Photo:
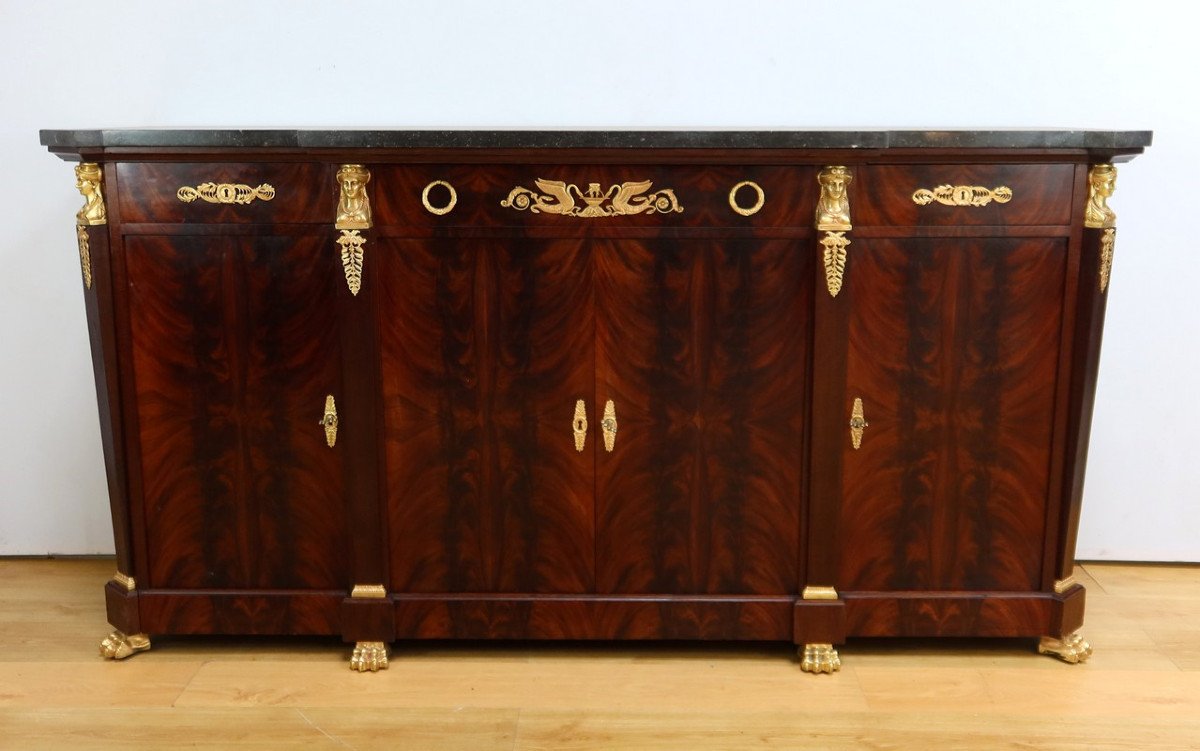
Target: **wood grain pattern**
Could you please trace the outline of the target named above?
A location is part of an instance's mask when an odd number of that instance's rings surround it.
[[[614,639],[789,640],[792,627],[792,600],[788,597],[604,597],[540,596],[518,597],[469,595],[424,598],[408,595],[395,598],[397,638],[514,639],[560,639],[583,640]]]
[[[615,401],[619,426],[614,452],[597,457],[597,588],[602,593],[789,593],[797,591],[800,479],[805,398],[807,278],[810,257],[792,242],[597,241],[597,404]]]
[[[972,225],[1066,225],[1071,221],[1072,208],[1071,201],[1074,167],[1070,164],[944,164],[940,165],[872,165],[856,168],[850,190],[853,221],[856,226]],[[1004,185],[1012,189],[1013,197],[1008,203],[993,202],[981,207],[946,206],[935,202],[923,207],[912,200],[912,193],[919,188],[932,189],[942,184],[982,186],[991,189]]]
[[[165,223],[290,223],[303,222],[332,224],[335,218],[338,187],[335,175],[336,165],[315,163],[296,164],[260,162],[170,163],[122,162],[116,165],[123,188],[118,197],[124,223],[160,222]],[[254,188],[265,183],[275,188],[276,196],[268,201],[257,199],[247,204],[228,204],[210,203],[198,198],[189,203],[181,202],[176,195],[181,186],[196,187],[205,182],[244,184]]]
[[[237,591],[150,591],[137,593],[142,629],[152,634],[306,635],[335,635],[341,633],[342,624],[338,620],[338,607],[344,596],[342,591],[262,592],[249,590]]]
[[[846,617],[846,635],[851,636],[961,637],[1038,637],[1051,634],[1053,617],[1058,610],[1053,594],[1010,594],[958,593],[935,595],[922,593],[900,596],[887,593],[844,593]]]
[[[129,237],[126,241],[135,395],[142,461],[149,587],[192,588],[345,588],[346,531],[339,452],[327,448],[320,422],[326,393],[339,393],[340,360],[333,295],[342,273],[324,238],[249,238]]]
[[[380,240],[372,259],[383,278],[396,281],[381,288],[379,310],[388,475],[387,500],[391,536],[391,589],[404,592],[587,592],[593,588],[593,436],[586,452],[575,451],[571,424],[577,399],[586,399],[594,426],[593,292],[590,251],[579,241],[507,243],[486,240],[429,242]]]
[[[1027,590],[1039,588],[1044,517],[1050,480],[1048,462],[1053,418],[1066,254],[1065,240],[1022,240],[964,240],[858,241],[853,247],[846,277],[851,304],[846,402],[860,395],[869,425],[860,450],[854,451],[843,434],[845,491],[840,525],[842,559],[838,590]]]

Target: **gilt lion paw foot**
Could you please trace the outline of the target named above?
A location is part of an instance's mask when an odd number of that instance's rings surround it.
[[[106,659],[123,660],[138,652],[149,650],[151,646],[149,637],[143,633],[127,635],[116,629],[101,642],[99,649],[100,655]]]
[[[840,657],[836,649],[830,644],[813,643],[804,645],[800,651],[801,659],[801,671],[813,673],[831,673],[840,670],[841,664]]]
[[[1049,654],[1067,663],[1076,664],[1086,661],[1093,653],[1092,647],[1077,631],[1061,638],[1049,637],[1043,637],[1040,641],[1038,647],[1039,654]]]
[[[357,642],[351,657],[350,668],[357,672],[373,672],[388,669],[388,655],[386,645],[382,642],[370,642],[363,641]]]

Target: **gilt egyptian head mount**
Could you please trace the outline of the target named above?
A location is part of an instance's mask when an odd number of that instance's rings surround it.
[[[75,167],[76,181],[76,187],[85,199],[85,204],[77,214],[77,221],[79,225],[86,225],[90,226],[106,224],[107,219],[102,188],[103,175],[100,166],[95,163],[81,163]]]
[[[1094,228],[1115,228],[1116,214],[1107,204],[1107,199],[1112,196],[1115,190],[1116,168],[1111,164],[1106,163],[1094,165],[1090,170],[1088,176],[1089,190],[1085,213],[1085,227]]]
[[[365,188],[370,179],[370,172],[362,164],[344,164],[338,169],[337,178],[340,189],[337,217],[335,227],[339,229],[366,229],[371,227],[372,219],[369,201]]]
[[[828,166],[818,174],[820,193],[816,211],[816,229],[823,231],[847,231],[852,229],[847,188],[853,178],[851,173],[845,166]]]

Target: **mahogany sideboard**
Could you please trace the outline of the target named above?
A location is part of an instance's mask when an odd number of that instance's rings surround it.
[[[831,672],[841,665],[835,646],[854,636],[1040,637],[1038,650],[1077,663],[1092,652],[1081,636],[1085,591],[1071,576],[1105,304],[1115,243],[1114,167],[1150,145],[1149,131],[773,131],[769,132],[49,130],[41,142],[75,167],[83,198],[77,232],[117,558],[105,595],[112,632],[100,649],[110,659],[149,649],[152,634],[315,634],[353,641],[352,669],[385,669],[391,641],[417,639],[647,639],[792,640],[806,672]]]

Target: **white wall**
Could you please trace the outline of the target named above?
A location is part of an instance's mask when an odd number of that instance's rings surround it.
[[[1200,399],[1197,395],[1200,252],[1194,248],[1200,156],[1195,29],[1200,15],[1184,2],[1148,2],[844,3],[694,1],[333,3],[208,0],[193,3],[0,0],[0,257],[2,261],[0,392],[0,554],[109,552],[112,544],[73,224],[79,201],[70,167],[37,145],[38,128],[123,126],[708,127],[1034,127],[1153,128],[1156,145],[1122,171],[1113,205],[1120,218],[1079,548],[1081,558],[1200,561]]]

